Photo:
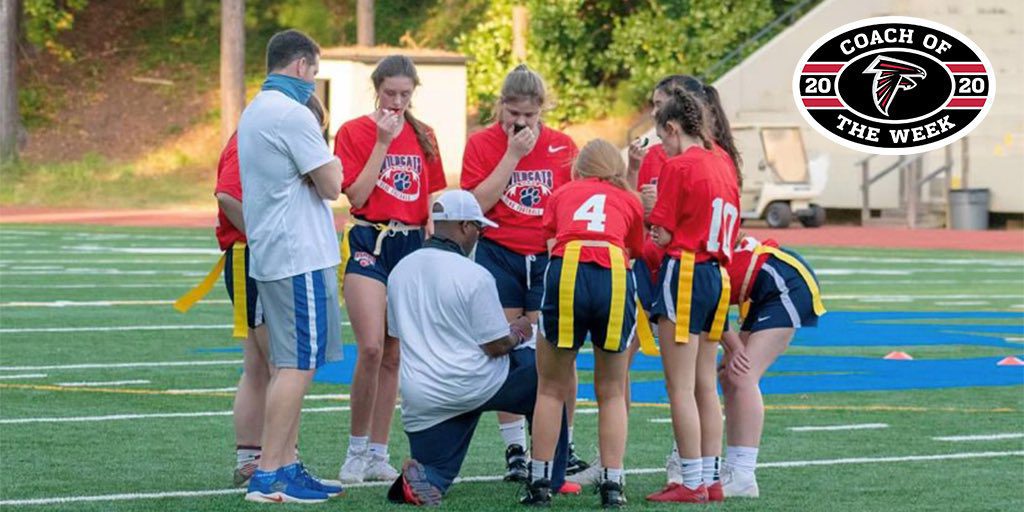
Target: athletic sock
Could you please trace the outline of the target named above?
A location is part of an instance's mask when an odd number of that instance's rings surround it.
[[[700,458],[692,459],[678,458],[679,462],[682,469],[683,485],[692,490],[698,489],[702,482],[702,461]]]
[[[621,468],[604,468],[604,480],[624,485],[624,469],[620,467]]]
[[[572,425],[567,427],[568,437],[568,443],[571,444],[573,443],[573,429]]]
[[[349,445],[347,451],[347,457],[351,457],[357,455],[362,454],[366,452],[369,440],[368,436],[350,436],[349,441]]]
[[[388,445],[379,443],[369,443],[369,454],[375,458],[382,458],[387,461],[388,457]]]
[[[531,470],[530,472],[531,482],[535,482],[542,479],[546,479],[550,481],[550,477],[551,461],[542,461],[534,459],[531,462]]]
[[[677,442],[673,440],[673,447],[671,453],[674,457],[679,457],[678,446]]]
[[[236,447],[236,456],[237,466],[240,467],[247,463],[258,461],[261,454],[261,447],[257,446],[246,446],[240,445]]]
[[[710,486],[720,480],[720,457],[713,456],[711,457],[702,457],[702,481],[706,486]]]
[[[504,423],[499,425],[501,435],[507,447],[513,445],[517,445],[525,449],[526,443],[525,419],[521,419],[508,423]]]
[[[752,475],[756,471],[757,458],[759,449],[757,447],[727,446],[726,462],[731,472]]]

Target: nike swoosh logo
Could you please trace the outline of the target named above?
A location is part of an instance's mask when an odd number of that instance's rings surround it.
[[[562,150],[566,148],[568,146],[562,145],[564,146],[553,146],[549,145],[548,149],[549,153],[555,153]]]
[[[762,317],[758,317],[757,320],[757,322],[761,322],[769,319],[770,318],[770,314],[769,316]]]

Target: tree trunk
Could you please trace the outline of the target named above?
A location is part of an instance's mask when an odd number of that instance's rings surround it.
[[[244,0],[222,0],[222,15],[220,65],[221,111],[222,141],[225,143],[235,131],[245,103],[245,84],[244,75],[245,67]]]
[[[18,160],[18,138],[20,122],[16,75],[17,60],[16,53],[18,29],[17,24],[17,0],[0,0],[0,59],[0,164],[4,164]]]
[[[375,46],[374,20],[374,0],[358,0],[357,7],[357,44],[361,46]]]

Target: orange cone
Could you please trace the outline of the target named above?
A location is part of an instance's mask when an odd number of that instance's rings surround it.
[[[886,355],[883,359],[890,360],[913,360],[913,357],[908,354],[904,352],[898,351],[893,351]]]
[[[996,364],[999,366],[1024,366],[1024,361],[1017,357],[1013,356],[1008,356],[1001,360]]]

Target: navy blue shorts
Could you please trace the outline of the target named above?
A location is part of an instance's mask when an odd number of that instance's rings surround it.
[[[651,279],[652,274],[644,260],[640,258],[636,258],[633,264],[633,272],[635,277],[636,283],[637,296],[642,306],[649,316],[657,296],[658,284]]]
[[[713,260],[694,264],[689,328],[688,333],[696,335],[706,331],[710,333],[722,290],[721,271],[718,262]],[[676,303],[678,299],[678,286],[680,271],[680,260],[666,256],[663,260],[659,273],[661,280],[651,314],[652,321],[657,321],[659,317],[666,316],[671,322],[676,322]],[[725,331],[729,327],[726,320]]]
[[[622,330],[617,334],[618,348],[611,350],[606,349],[608,342],[616,340],[613,336],[609,339],[608,327],[612,296],[612,271],[594,263],[581,262],[578,267],[575,285],[573,311],[573,350],[579,350],[589,336],[594,346],[609,352],[621,352],[626,349],[632,336],[636,321],[635,282],[632,271],[626,271],[626,293],[624,310],[617,313],[623,315]],[[559,325],[560,281],[563,262],[563,258],[555,257],[549,261],[544,279],[544,293],[541,311],[541,325],[545,338],[554,345],[558,345]]]
[[[245,287],[245,292],[247,316],[247,324],[249,328],[254,328],[264,324],[264,313],[255,281],[249,275],[250,250],[246,245],[244,253]],[[234,267],[233,254],[234,244],[226,250],[224,273],[224,281],[230,301],[234,304],[235,295],[234,290]]]
[[[389,274],[399,261],[409,254],[422,247],[423,241],[423,231],[419,229],[406,232],[393,232],[386,235],[382,243],[380,255],[373,255],[379,231],[376,227],[355,225],[348,232],[348,246],[350,257],[344,269],[344,274],[355,274],[365,276],[377,280],[386,285]]]
[[[543,284],[544,270],[548,262],[548,257],[546,253],[525,256],[505,248],[494,242],[481,237],[476,247],[474,260],[489,271],[496,280],[501,304],[503,308],[521,308],[525,311],[539,311],[544,290]]]
[[[817,325],[818,317],[814,311],[812,293],[797,269],[771,255],[761,268],[751,288],[749,295],[751,305],[740,330],[754,332],[774,328],[789,328],[812,327]],[[801,261],[814,277],[813,271],[803,258],[793,252],[783,249],[787,253]]]

